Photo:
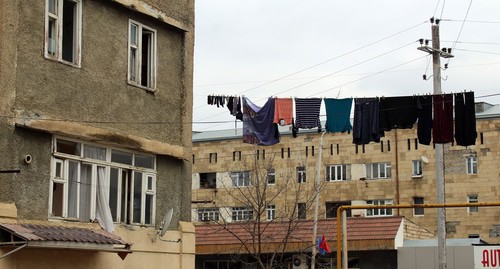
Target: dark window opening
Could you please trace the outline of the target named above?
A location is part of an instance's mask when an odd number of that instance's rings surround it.
[[[216,173],[200,173],[200,189],[215,189],[216,187]]]

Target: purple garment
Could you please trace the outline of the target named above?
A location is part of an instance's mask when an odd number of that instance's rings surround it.
[[[251,102],[247,97],[243,97],[243,142],[248,144],[269,145],[273,145],[279,143],[279,134],[277,126],[273,123],[274,117],[274,105],[275,103],[273,98],[269,98],[265,105],[263,107],[259,107]]]
[[[433,143],[437,143],[441,144],[453,142],[454,138],[453,137],[453,94],[444,94],[442,95],[433,95],[434,118],[433,123]]]

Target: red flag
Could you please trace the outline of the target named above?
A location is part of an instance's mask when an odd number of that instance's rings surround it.
[[[323,250],[328,253],[331,252],[325,237],[323,235],[320,241],[319,248],[321,250]]]

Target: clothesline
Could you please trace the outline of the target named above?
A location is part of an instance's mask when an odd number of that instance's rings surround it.
[[[360,145],[372,142],[379,142],[386,130],[412,128],[416,122],[420,144],[430,145],[432,133],[433,143],[448,143],[454,141],[453,116],[455,111],[455,138],[458,145],[468,146],[474,144],[477,135],[475,126],[474,95],[473,91],[452,93],[389,97],[349,98],[338,99],[334,98],[277,98],[270,97],[261,108],[245,97],[236,97],[209,96],[208,103],[219,107],[227,104],[230,114],[243,121],[243,142],[262,145],[271,145],[279,143],[279,134],[277,125],[293,125],[293,136],[296,137],[299,129],[310,129],[317,128],[321,133],[320,109],[323,101],[325,105],[327,118],[325,128],[326,132],[344,132],[353,130],[353,143]],[[353,100],[354,102],[354,128],[351,124],[350,118]],[[295,116],[292,114],[295,103]]]

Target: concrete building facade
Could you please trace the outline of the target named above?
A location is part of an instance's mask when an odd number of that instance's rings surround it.
[[[0,268],[47,268],[135,268],[141,266],[158,269],[168,263],[170,268],[194,268],[194,228],[191,223],[190,209],[191,147],[191,124],[192,110],[192,90],[194,31],[194,1],[124,0],[105,1],[91,0],[62,0],[20,1],[0,2],[0,148],[4,155],[0,162],[0,219],[1,227]],[[104,241],[90,249],[84,239],[87,231],[106,230],[105,237],[122,240],[123,248],[109,248],[115,241]],[[77,238],[50,238],[42,236],[41,232],[55,227],[83,229]],[[173,212],[169,227],[160,225],[167,212]],[[107,252],[134,253],[124,260]],[[168,230],[162,238],[157,235],[160,226]]]
[[[340,205],[426,204],[436,203],[435,166],[435,151],[433,145],[429,146],[418,144],[416,128],[387,131],[379,143],[355,146],[352,142],[352,135],[348,133],[326,133],[323,138],[323,146],[319,173],[321,184],[319,200],[319,218],[336,218],[336,208]],[[272,175],[270,190],[281,183],[291,186],[302,185],[303,193],[312,192],[317,173],[320,135],[317,131],[300,131],[295,139],[288,130],[283,130],[280,143],[272,146],[258,146],[242,143],[240,130],[202,132],[193,134],[193,221],[200,223],[213,220],[238,221],[231,212],[239,206],[232,203],[223,192],[239,191],[233,182],[243,172],[248,171],[248,177]],[[446,144],[444,152],[446,193],[446,203],[498,202],[500,187],[500,106],[477,103],[477,135],[476,145],[468,147]],[[496,207],[447,208],[447,238],[480,238],[489,243],[500,243],[500,208]],[[365,217],[401,216],[434,234],[436,230],[436,209],[395,209],[351,210],[347,212],[348,217]],[[300,218],[313,220],[314,208],[309,201],[306,207]],[[271,209],[277,217],[285,209],[285,204],[276,199]],[[265,165],[258,165],[259,169],[255,170],[255,163]]]

